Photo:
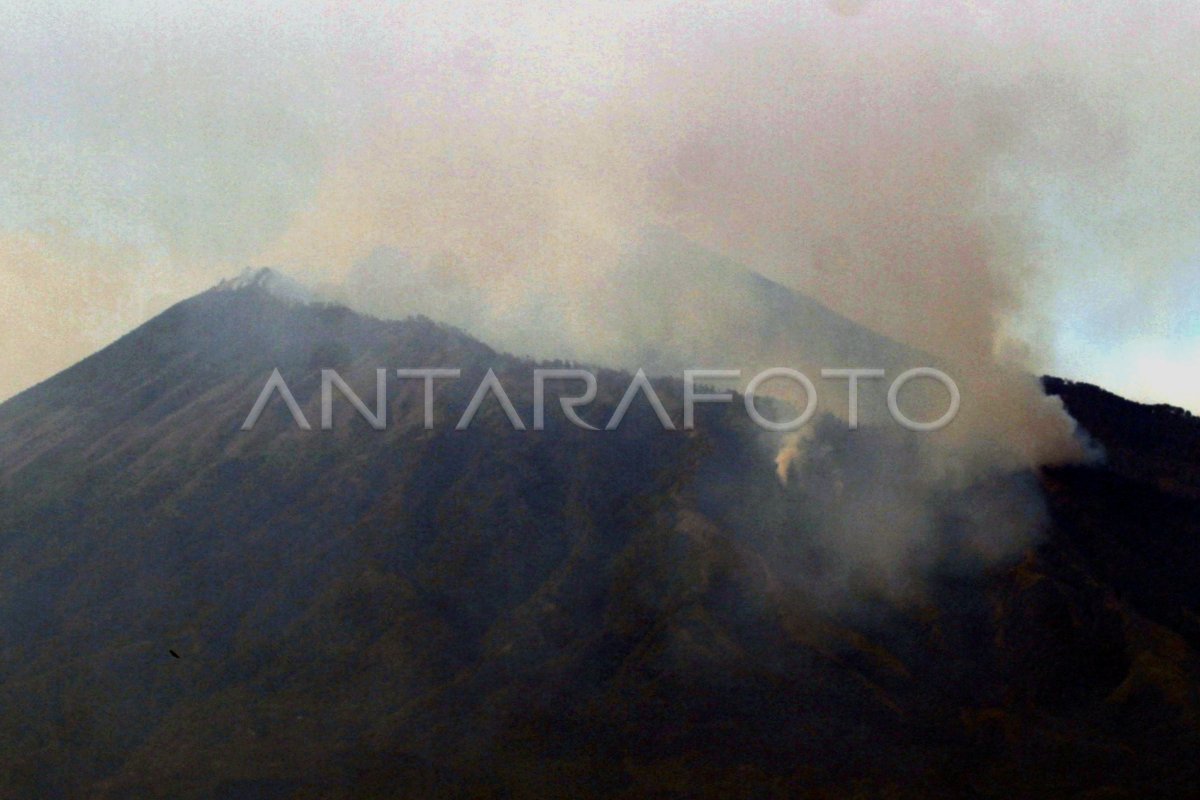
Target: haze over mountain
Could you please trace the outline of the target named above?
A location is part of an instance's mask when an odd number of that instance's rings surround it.
[[[493,367],[523,416],[531,406],[530,361],[505,355],[453,328],[419,317],[389,322],[279,293],[276,275],[254,273],[183,302],[86,360],[0,406],[0,786],[12,797],[836,797],[1189,796],[1197,775],[1200,527],[1200,422],[1181,411],[1133,405],[1089,386],[1047,381],[1108,454],[1107,463],[1035,470],[1014,467],[955,479],[935,470],[909,433],[871,424],[853,432],[834,416],[816,418],[788,483],[775,478],[776,440],[754,427],[737,404],[701,406],[695,431],[665,431],[640,399],[616,432],[582,431],[549,412],[546,431],[514,431],[491,398],[466,432],[452,429],[486,370]],[[438,385],[437,425],[426,431],[420,381],[389,381],[388,428],[379,432],[338,397],[332,430],[299,431],[277,396],[252,431],[239,429],[268,375],[278,367],[310,421],[320,420],[320,369],[335,367],[371,406],[376,367],[458,366],[464,377]],[[629,375],[605,369],[587,419],[603,424],[626,389]],[[677,421],[683,389],[674,379],[654,383]]]
[[[1087,457],[1060,402],[1046,398],[1034,378],[1010,362],[933,340],[929,350],[887,337],[836,312],[812,298],[770,280],[739,263],[663,228],[640,231],[612,268],[584,291],[562,291],[558,284],[534,282],[508,294],[477,278],[487,265],[464,263],[450,257],[432,261],[383,248],[357,264],[343,282],[321,286],[321,295],[388,319],[421,312],[458,326],[508,352],[540,358],[566,358],[680,377],[685,369],[739,369],[743,375],[731,384],[742,389],[757,372],[776,367],[799,369],[819,383],[822,410],[846,417],[849,409],[845,378],[821,382],[822,369],[883,368],[891,380],[911,367],[939,367],[948,372],[970,398],[953,431],[942,435],[961,451],[974,449],[984,468],[1058,464]],[[915,382],[905,393],[906,407],[914,418],[937,419],[947,407],[946,392],[935,383]],[[885,389],[860,391],[860,416],[876,424],[889,420]],[[762,389],[803,407],[808,398],[794,383],[776,380]],[[864,379],[863,387],[881,385]]]
[[[489,310],[502,315],[511,298],[540,293],[586,299],[621,270],[621,259],[646,224],[668,227],[897,340],[970,364],[1005,363],[1102,382],[1130,395],[1199,409],[1200,311],[1200,152],[1192,145],[1200,121],[1199,6],[1188,0],[999,0],[844,3],[741,0],[546,3],[425,0],[303,4],[265,0],[234,9],[226,3],[52,0],[0,7],[1,170],[7,179],[0,201],[0,291],[8,300],[0,325],[13,347],[0,378],[0,398],[29,387],[245,263],[274,264],[336,282],[381,246],[412,253],[416,264],[456,270],[461,291],[486,290]]]

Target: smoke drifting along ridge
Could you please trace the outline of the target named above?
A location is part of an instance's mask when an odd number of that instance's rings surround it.
[[[641,12],[589,7],[544,21],[552,36],[518,13],[489,37],[468,32],[397,68],[394,107],[325,177],[317,200],[270,252],[283,261],[351,265],[383,246],[399,248],[391,287],[377,252],[369,280],[351,274],[346,288],[378,312],[419,310],[444,315],[513,350],[630,363],[629,329],[662,332],[663,323],[641,324],[620,307],[645,277],[626,263],[647,226],[662,226],[810,295],[865,325],[951,364],[967,398],[954,436],[987,439],[990,455],[1011,465],[1052,463],[1080,456],[1070,420],[1025,372],[1019,349],[1043,347],[1028,321],[1054,309],[1038,305],[1060,277],[1040,241],[1049,199],[1085,185],[1099,192],[1118,186],[1130,158],[1141,158],[1133,126],[1150,90],[1186,73],[1196,59],[1174,26],[1196,17],[1180,4],[1151,4],[1134,11],[1116,3],[1063,4],[882,3],[825,4],[663,5]],[[712,332],[704,357],[736,363],[741,345],[725,337],[751,309],[730,307],[684,265],[669,275],[685,299],[698,286],[704,305],[651,308],[647,314]],[[1024,320],[1024,341],[1011,337],[1012,320]],[[1114,66],[1101,71],[1092,57],[1099,49]]]

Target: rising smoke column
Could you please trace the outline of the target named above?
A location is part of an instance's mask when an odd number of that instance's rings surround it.
[[[820,300],[853,319],[939,360],[963,386],[961,418],[921,450],[922,467],[932,478],[911,502],[899,549],[921,537],[943,476],[965,489],[1012,471],[1084,457],[1072,421],[1029,373],[1051,343],[1039,337],[1058,297],[1086,278],[1060,260],[1067,234],[1092,224],[1116,255],[1085,266],[1132,287],[1131,275],[1158,274],[1195,240],[1196,223],[1177,208],[1168,215],[1180,228],[1166,231],[1155,219],[1160,205],[1129,171],[1163,155],[1182,174],[1196,176],[1200,162],[1170,137],[1198,118],[1195,57],[1182,30],[1195,30],[1197,13],[1184,4],[957,2],[888,3],[647,4],[636,9],[585,4],[567,13],[509,8],[501,20],[486,18],[371,79],[386,87],[388,102],[373,129],[330,166],[315,204],[269,252],[273,259],[333,263],[343,276],[380,247],[395,248],[399,291],[419,311],[423,299],[448,297],[475,331],[517,350],[541,346],[600,361],[622,362],[621,337],[604,311],[619,303],[622,259],[649,225],[666,228]],[[648,315],[700,314],[713,335],[710,365],[734,366],[745,353],[716,335],[738,330],[740,310],[715,302],[700,309],[650,308]],[[1125,203],[1124,213],[1088,219],[1105,197]],[[1177,187],[1171,195],[1183,209],[1200,210],[1198,198]],[[784,449],[785,459],[804,457],[799,440]],[[682,267],[676,277],[682,287],[699,278]],[[1156,111],[1169,135],[1145,125]],[[871,492],[893,500],[903,491]],[[1151,247],[1142,227],[1159,237]]]

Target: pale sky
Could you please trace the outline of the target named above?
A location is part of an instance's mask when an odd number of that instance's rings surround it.
[[[793,2],[470,2],[33,2],[0,4],[0,399],[60,371],[174,303],[249,265],[274,264],[304,279],[337,281],[377,246],[454,251],[467,260],[529,260],[502,285],[512,294],[556,264],[599,259],[639,215],[659,214],[661,164],[741,162],[704,147],[758,143],[738,125],[751,97],[757,125],[772,118],[761,103],[829,95],[871,110],[920,82],[896,80],[869,55],[884,41],[906,77],[933,81],[952,103],[929,118],[971,131],[921,159],[925,187],[941,160],[963,170],[956,142],[1005,141],[981,149],[968,194],[986,230],[1003,230],[988,247],[1002,261],[1006,298],[980,307],[1035,369],[1094,382],[1137,400],[1174,403],[1200,413],[1200,146],[1200,10],[1194,2],[1080,2],[956,0]],[[780,246],[787,220],[764,244],[731,223],[714,241],[739,243],[748,265],[839,307],[839,291],[824,292],[815,265],[780,266],[824,246],[819,225],[796,222],[794,241]],[[807,208],[778,198],[806,190],[806,142],[823,129],[811,120],[795,128],[796,160],[785,151],[762,208]],[[782,131],[802,112],[783,105]],[[528,241],[543,224],[548,233],[534,250]],[[842,230],[838,239],[853,252],[854,237]],[[731,210],[742,222],[767,218]]]

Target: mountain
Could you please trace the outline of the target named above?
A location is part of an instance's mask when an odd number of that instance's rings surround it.
[[[270,274],[254,273],[180,303],[95,355],[0,406],[0,797],[102,798],[1191,797],[1200,775],[1195,756],[1200,746],[1200,583],[1200,420],[1177,411],[1139,406],[1080,383],[1044,381],[1108,454],[1106,462],[996,477],[982,498],[977,487],[939,489],[940,525],[960,543],[923,561],[921,583],[900,594],[856,579],[826,584],[847,552],[822,546],[829,502],[850,483],[909,473],[904,449],[881,430],[850,431],[832,417],[815,420],[809,461],[788,486],[775,479],[774,446],[735,405],[701,405],[696,430],[665,431],[641,399],[615,432],[582,431],[548,411],[546,430],[515,431],[490,397],[467,432],[453,427],[487,370],[493,368],[528,427],[533,362],[502,354],[456,329],[419,317],[389,322],[297,297]],[[459,367],[460,380],[439,382],[435,426],[426,430],[421,382],[390,380],[387,428],[377,431],[338,396],[330,430],[320,428],[320,369],[334,367],[373,409],[375,368]],[[1045,530],[1016,553],[977,559],[972,531],[1000,523],[975,509],[1045,508]],[[301,431],[276,395],[251,431],[242,425],[271,372],[278,368],[312,428]],[[630,383],[628,374],[604,369],[585,419],[602,427]],[[678,422],[683,386],[664,378],[653,385]]]

